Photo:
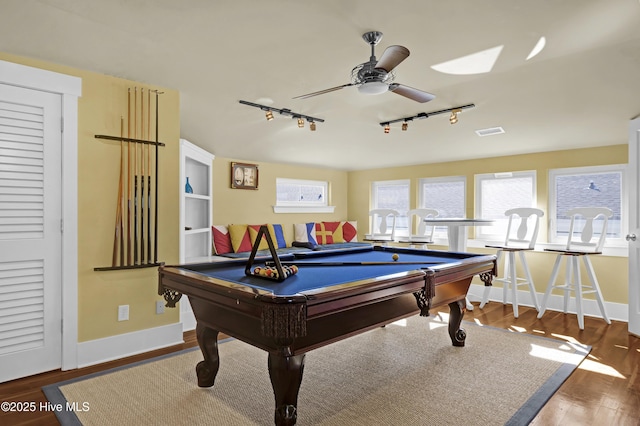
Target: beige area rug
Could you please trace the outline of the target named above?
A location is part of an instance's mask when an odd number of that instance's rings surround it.
[[[307,353],[304,374],[298,401],[298,425],[478,425],[527,424],[583,359],[591,348],[560,341],[466,323],[467,338],[465,347],[453,347],[447,333],[447,316],[429,318],[415,316]],[[186,351],[115,370],[46,387],[44,392],[52,403],[75,406],[76,410],[63,409],[58,418],[63,425],[269,425],[273,424],[274,399],[267,368],[267,353],[237,340],[229,340],[219,345],[221,363],[214,388],[198,388],[194,365],[203,358],[199,350]]]

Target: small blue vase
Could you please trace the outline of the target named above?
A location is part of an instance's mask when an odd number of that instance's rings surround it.
[[[193,189],[189,182],[189,177],[186,177],[185,193],[193,193]]]

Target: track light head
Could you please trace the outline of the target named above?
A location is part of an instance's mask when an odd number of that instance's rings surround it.
[[[405,131],[408,129],[408,122],[415,120],[421,119],[425,119],[435,115],[451,113],[449,119],[451,124],[457,123],[458,119],[458,115],[462,110],[475,107],[474,103],[465,105],[429,112],[422,112],[414,116],[400,118],[384,122],[378,123],[385,128],[385,133],[389,133],[388,127],[392,124],[402,122],[402,130]]]
[[[274,111],[282,115],[288,116],[294,119],[298,119],[298,127],[303,128],[305,119],[310,123],[315,122],[323,122],[326,120],[298,113],[293,112],[289,109],[285,108],[281,109],[275,108],[268,106],[242,100],[240,100],[239,103],[253,107],[258,108],[265,112],[265,116],[268,122],[274,120]]]
[[[387,123],[384,127],[384,133],[386,134],[390,133],[390,124]]]
[[[461,109],[455,109],[451,111],[451,115],[449,119],[451,125],[458,123],[458,119],[457,114],[461,112]]]
[[[315,122],[311,121],[309,125],[310,130],[312,131],[316,131],[316,126]]]

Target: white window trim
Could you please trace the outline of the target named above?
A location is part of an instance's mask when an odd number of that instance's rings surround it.
[[[467,199],[466,195],[467,187],[467,177],[463,175],[459,175],[457,176],[431,177],[425,178],[420,178],[418,181],[418,206],[422,208],[433,208],[437,209],[437,206],[428,206],[423,199],[423,194],[422,187],[424,183],[449,182],[463,182],[463,193],[465,194],[463,200],[463,211],[466,212],[467,204]],[[448,245],[448,237],[446,233],[440,232],[439,233],[438,228],[447,228],[445,227],[438,227],[435,232],[434,237],[434,243],[441,245]]]
[[[372,182],[371,187],[371,209],[377,208],[377,194],[376,187],[381,185],[388,186],[396,185],[401,186],[409,186],[410,191],[410,179],[399,179],[397,180],[390,180],[376,181]],[[409,206],[407,206],[407,210],[399,212],[404,215],[409,210]]]
[[[623,164],[616,164],[614,165],[592,166],[550,169],[548,175],[548,237],[549,241],[542,246],[545,248],[561,248],[565,246],[566,242],[555,238],[556,232],[554,217],[556,217],[556,191],[554,183],[556,176],[595,173],[622,172],[621,187],[621,236],[627,234],[628,226],[628,221],[627,214],[628,208],[627,185],[627,172],[628,166]],[[628,243],[622,238],[607,238],[603,251],[604,255],[628,257]]]
[[[526,177],[532,177],[532,205],[528,207],[537,207],[537,174],[535,170],[527,170],[525,171],[521,171],[494,173],[478,174],[474,176],[475,184],[475,197],[476,201],[474,214],[476,218],[481,218],[482,207],[481,184],[482,180],[494,180],[503,178]],[[499,234],[490,234],[491,227],[480,227],[475,230],[476,239],[485,242],[492,242],[504,240],[505,235]]]
[[[423,194],[421,190],[424,183],[439,182],[462,182],[464,186],[464,190],[466,195],[467,181],[466,176],[448,176],[446,177],[438,177],[420,178],[418,181],[418,186],[419,190],[418,197],[418,205],[427,208],[431,208],[431,206],[426,206],[423,199]],[[466,211],[466,205],[467,201],[465,195],[464,200],[464,211]]]
[[[273,205],[273,213],[334,213],[335,209],[335,206],[281,206]]]
[[[335,206],[328,205],[330,197],[330,183],[327,181],[284,178],[276,178],[276,189],[278,183],[287,183],[303,185],[306,184],[324,186],[325,190],[325,199],[322,203],[304,202],[284,202],[278,203],[276,199],[276,205],[273,205],[273,213],[334,213],[335,209]]]
[[[391,186],[395,185],[400,186],[407,186],[409,192],[408,194],[410,198],[411,184],[411,179],[398,179],[396,180],[387,180],[373,181],[370,188],[371,194],[371,209],[380,208],[377,204],[377,190],[376,190],[378,186]],[[398,221],[396,218],[396,236],[403,236],[405,237],[409,235],[409,231],[407,227],[403,228],[398,226]],[[406,206],[406,209],[398,210],[399,214],[398,218],[402,217],[406,217],[408,210],[410,210],[410,204]]]

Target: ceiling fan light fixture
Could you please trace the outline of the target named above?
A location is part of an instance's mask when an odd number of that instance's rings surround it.
[[[375,81],[370,82],[366,82],[362,84],[358,87],[358,91],[363,94],[374,95],[381,94],[387,92],[389,87],[387,83]]]

